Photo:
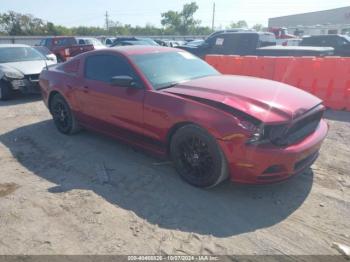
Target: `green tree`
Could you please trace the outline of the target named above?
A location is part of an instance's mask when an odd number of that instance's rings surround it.
[[[166,32],[171,33],[171,32],[175,34],[181,34],[185,35],[194,32],[196,27],[200,24],[200,21],[194,19],[194,13],[199,9],[198,5],[194,2],[192,2],[192,3],[184,5],[182,10],[181,12],[175,11],[170,10],[166,12],[161,14],[162,20],[161,19],[161,24],[166,27],[165,28]]]
[[[21,35],[25,34],[22,30],[21,25],[21,21],[20,20],[21,14],[11,11],[10,11],[7,13],[0,14],[0,18],[1,30],[7,34],[10,35]]]
[[[65,27],[60,26],[56,26],[52,23],[48,22],[46,23],[41,19],[33,16],[29,14],[23,14],[17,13],[13,11],[8,11],[10,12],[0,14],[0,30],[3,34],[8,35],[55,35],[68,34],[70,30]]]
[[[171,11],[162,14],[162,24],[166,27],[162,28],[159,28],[151,24],[147,24],[144,26],[132,26],[129,24],[123,24],[117,21],[109,21],[109,26],[108,30],[102,27],[82,26],[68,28],[64,26],[56,25],[52,22],[48,22],[29,14],[22,14],[11,11],[4,13],[0,13],[0,35],[75,35],[88,36],[111,35],[141,35],[145,36],[152,35],[167,35],[180,34],[185,35],[189,34],[200,35],[207,35],[211,33],[211,29],[208,27],[200,26],[200,21],[194,19],[193,15],[199,9],[195,2],[189,4],[185,4],[181,12]]]
[[[258,32],[263,30],[263,25],[261,24],[255,24],[252,28],[257,31],[258,31]]]
[[[240,20],[236,22],[231,22],[230,26],[228,27],[233,28],[248,28],[248,25],[246,21],[244,20]]]

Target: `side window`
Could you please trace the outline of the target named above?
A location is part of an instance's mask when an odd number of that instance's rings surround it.
[[[68,62],[63,64],[63,70],[64,72],[72,75],[76,75],[77,74],[79,70],[80,60],[78,59],[74,59]]]
[[[51,45],[51,43],[52,39],[50,38],[46,38],[48,39],[43,39],[40,41],[39,46],[46,46],[47,47]]]
[[[61,39],[54,39],[53,44],[56,46],[62,46],[63,44],[63,40]]]
[[[315,42],[317,42],[317,40],[315,41],[316,40],[310,37],[305,37],[307,38],[303,38],[300,44],[302,46],[311,46],[313,45],[317,46],[317,44],[315,45]]]
[[[95,55],[86,58],[85,63],[85,77],[88,79],[110,83],[112,77],[117,76],[132,76],[136,81],[136,75],[134,71],[130,65],[126,60],[121,57],[110,55]]]
[[[327,37],[324,37],[320,38],[320,40],[321,46],[326,47],[330,47],[334,46],[334,39],[332,38]]]
[[[76,42],[74,38],[58,38],[60,39],[55,39],[54,41],[54,45],[59,46],[68,46],[75,45],[76,43]]]
[[[209,44],[210,47],[214,47],[216,44],[217,38],[219,37],[215,36],[213,36],[209,38],[205,41]]]
[[[327,42],[328,46],[333,47],[335,47],[337,44],[337,37],[329,37],[326,42]]]
[[[348,42],[346,41],[347,40],[341,37],[337,37],[337,46],[342,46],[348,44]]]
[[[79,45],[84,45],[85,43],[86,42],[82,39],[79,39],[78,42]]]

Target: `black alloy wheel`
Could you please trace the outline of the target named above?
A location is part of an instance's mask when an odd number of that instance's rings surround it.
[[[61,95],[57,94],[52,98],[52,101],[50,105],[50,111],[53,117],[54,122],[57,128],[61,133],[66,134],[72,134],[78,132],[80,128],[74,116],[71,111],[70,107],[66,101]]]
[[[218,184],[227,178],[228,174],[227,161],[221,149],[214,138],[203,129],[195,125],[186,125],[178,130],[174,135],[171,142],[171,154],[175,167],[182,178],[192,185],[199,187],[212,187]]]

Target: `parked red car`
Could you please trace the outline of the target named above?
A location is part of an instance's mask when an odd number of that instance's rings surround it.
[[[65,36],[59,36],[55,37],[49,37],[42,39],[40,43],[39,42],[39,46],[44,46],[49,49],[52,53],[56,55],[58,63],[59,62],[63,62],[70,58],[82,53],[93,50],[95,49],[93,44],[79,44],[76,38],[75,37]]]
[[[309,167],[317,157],[321,144],[327,133],[328,125],[321,119],[324,109],[321,100],[312,95],[291,86],[273,81],[247,77],[222,75],[202,60],[182,50],[164,47],[144,46],[129,46],[95,51],[82,54],[67,62],[42,71],[40,79],[44,102],[48,106],[58,130],[65,134],[75,133],[82,127],[98,131],[162,155],[170,155],[178,172],[184,180],[197,187],[211,187],[229,177],[234,181],[248,183],[265,183],[283,180]]]

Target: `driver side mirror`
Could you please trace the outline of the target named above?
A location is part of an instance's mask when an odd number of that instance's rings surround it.
[[[45,56],[47,60],[54,61],[55,61],[54,57],[50,55],[47,55]]]
[[[122,76],[115,76],[111,78],[111,84],[112,86],[129,87],[139,88],[139,86],[134,80],[131,76],[124,75]]]

